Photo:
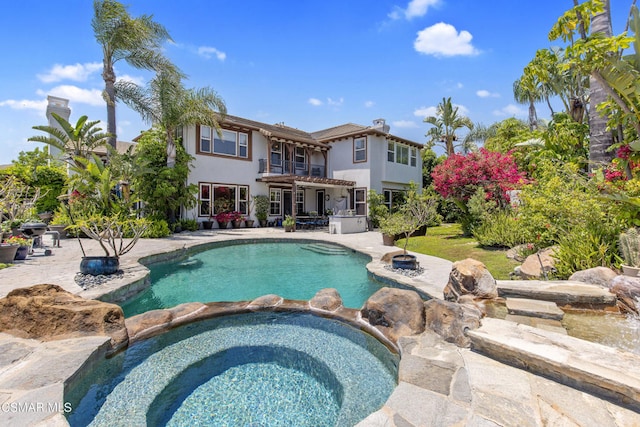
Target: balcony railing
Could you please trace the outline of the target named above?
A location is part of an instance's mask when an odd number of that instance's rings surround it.
[[[287,162],[283,164],[271,164],[269,168],[267,166],[267,159],[259,159],[259,174],[269,173],[278,174],[291,174],[301,176],[326,177],[325,165],[295,162]]]

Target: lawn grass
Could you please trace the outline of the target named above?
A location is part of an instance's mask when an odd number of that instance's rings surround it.
[[[444,224],[439,226],[428,228],[426,236],[411,237],[406,250],[438,257],[452,261],[458,261],[467,258],[472,258],[484,263],[495,279],[509,279],[509,275],[519,263],[506,257],[506,250],[498,250],[481,248],[473,238],[464,237],[459,224]],[[405,244],[403,238],[395,243],[401,247]]]

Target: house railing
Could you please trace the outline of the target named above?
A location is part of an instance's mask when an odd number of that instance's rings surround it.
[[[268,169],[267,165],[268,165],[267,159],[259,159],[259,174],[269,173],[278,174],[291,174],[301,176],[326,177],[326,170],[324,165],[298,162],[285,162],[282,164],[277,164],[271,163]]]

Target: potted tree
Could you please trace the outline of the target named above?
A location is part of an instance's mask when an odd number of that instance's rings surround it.
[[[292,216],[288,215],[287,215],[282,223],[282,224],[284,228],[285,232],[291,232],[295,231],[295,220]]]
[[[625,263],[621,265],[624,275],[635,277],[637,277],[640,270],[640,233],[638,232],[638,228],[634,227],[620,234],[619,239],[619,249]]]
[[[270,204],[270,200],[268,196],[264,195],[253,196],[253,200],[255,207],[256,213],[256,217],[259,222],[261,227],[266,227]]]
[[[407,199],[404,205],[401,206],[398,211],[390,215],[388,218],[381,221],[381,228],[384,233],[394,233],[394,235],[401,235],[404,239],[403,254],[392,256],[392,264],[393,268],[406,269],[416,269],[417,265],[415,256],[407,253],[407,247],[410,236],[421,227],[426,225],[433,221],[437,215],[435,199],[425,195],[421,195],[412,187],[408,192]]]

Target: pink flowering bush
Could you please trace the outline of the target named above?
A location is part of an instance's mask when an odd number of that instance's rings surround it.
[[[483,148],[478,151],[467,155],[455,154],[451,155],[441,164],[435,167],[432,174],[435,189],[442,197],[453,199],[459,204],[464,204],[477,192],[478,188],[484,189],[487,199],[493,200],[501,206],[506,206],[509,202],[508,191],[515,189],[526,181],[525,173],[519,171],[515,162],[511,155],[497,152],[491,152]]]

